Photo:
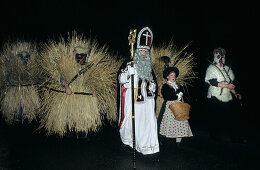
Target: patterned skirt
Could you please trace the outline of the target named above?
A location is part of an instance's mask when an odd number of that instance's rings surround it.
[[[189,137],[193,136],[188,120],[182,121],[175,120],[175,117],[173,113],[169,108],[169,105],[177,101],[167,101],[165,110],[163,114],[162,120],[160,124],[160,128],[159,133],[160,134],[169,138],[185,137]]]

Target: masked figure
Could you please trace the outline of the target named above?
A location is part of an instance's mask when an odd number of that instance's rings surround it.
[[[235,86],[233,82],[235,78],[234,74],[231,68],[225,64],[226,52],[223,48],[216,48],[213,52],[214,58],[214,62],[207,68],[205,77],[205,81],[208,85],[208,92],[207,94],[208,102],[207,106],[209,107],[208,110],[210,113],[210,118],[209,125],[212,138],[218,138],[222,136],[231,135],[235,130],[235,125],[232,120],[239,115],[234,116],[235,112],[234,107],[234,98],[241,98],[241,96],[236,93]]]
[[[37,112],[40,106],[40,99],[38,93],[37,85],[39,80],[40,70],[38,66],[37,59],[38,55],[37,54],[36,47],[33,43],[16,41],[16,43],[6,43],[4,47],[4,51],[2,55],[4,65],[3,71],[6,78],[3,99],[1,103],[1,107],[3,115],[7,123],[12,124],[16,122],[24,123],[25,122],[29,123],[36,119]]]
[[[114,56],[110,55],[107,48],[105,46],[101,47],[95,42],[85,39],[82,35],[78,35],[76,32],[66,40],[62,36],[58,42],[50,41],[44,45],[41,54],[42,61],[41,64],[44,69],[45,74],[49,77],[43,97],[43,104],[41,108],[42,111],[40,125],[40,129],[46,130],[48,134],[55,134],[62,137],[66,135],[81,135],[86,138],[89,132],[97,132],[102,124],[102,120],[106,118],[111,122],[115,122],[117,119],[116,108],[116,79],[117,71],[121,63],[114,60]]]

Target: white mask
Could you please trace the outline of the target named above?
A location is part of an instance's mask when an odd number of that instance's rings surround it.
[[[223,66],[225,63],[225,57],[226,51],[222,48],[216,48],[216,50],[215,48],[213,52],[214,56],[214,62],[221,67],[223,67]]]

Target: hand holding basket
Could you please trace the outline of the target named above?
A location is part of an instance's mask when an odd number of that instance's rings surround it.
[[[190,106],[189,104],[184,102],[183,100],[183,96],[182,99],[182,101],[180,102],[175,102],[169,105],[170,110],[172,111],[174,115],[176,120],[182,121],[190,119],[189,118]]]

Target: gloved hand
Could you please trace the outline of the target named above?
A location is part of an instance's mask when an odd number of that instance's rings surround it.
[[[155,92],[156,88],[156,84],[153,82],[151,82],[149,86],[149,91],[154,92]]]
[[[127,70],[128,75],[134,75],[135,73],[135,69],[133,67],[129,66],[128,65]]]
[[[175,95],[178,96],[178,100],[181,101],[182,98],[180,98],[184,95],[182,94],[184,93],[180,92],[177,94]]]

